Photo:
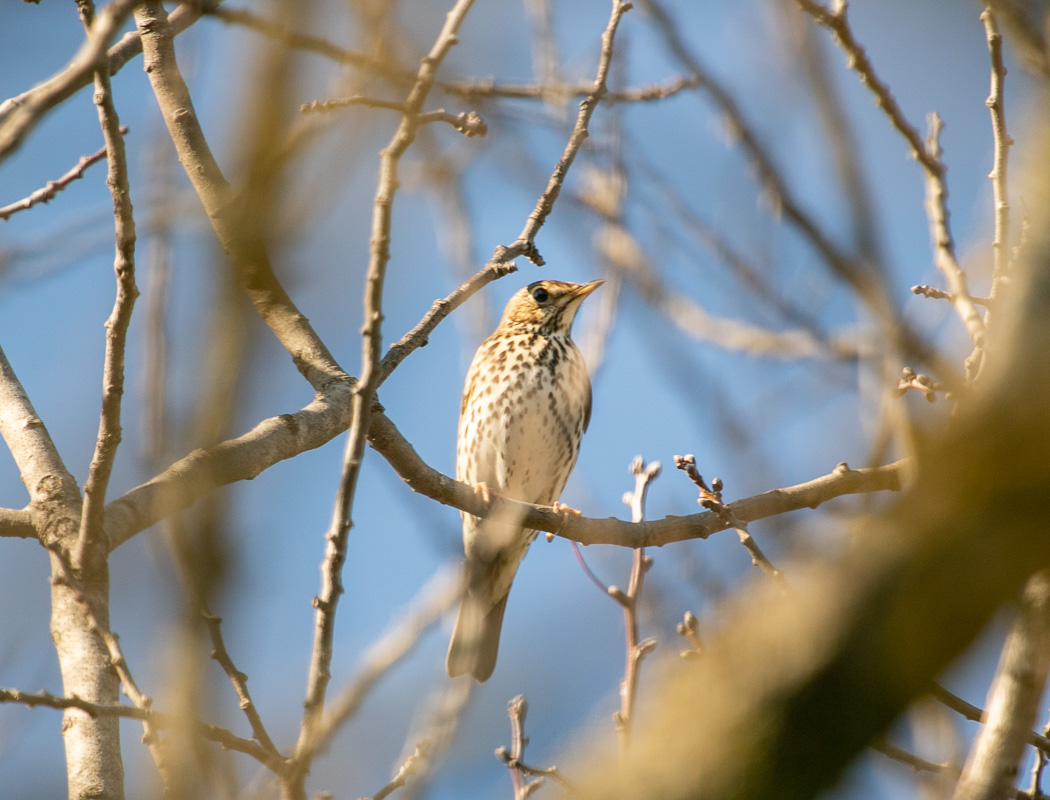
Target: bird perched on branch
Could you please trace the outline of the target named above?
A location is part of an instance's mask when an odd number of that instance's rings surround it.
[[[457,454],[457,480],[473,485],[485,501],[492,494],[537,505],[555,505],[576,461],[582,435],[588,426],[591,409],[591,389],[586,364],[570,337],[573,321],[583,300],[604,282],[600,280],[582,284],[545,280],[528,285],[512,296],[494,333],[478,348],[467,374],[460,415]],[[501,513],[484,520],[464,512],[465,588],[445,664],[450,677],[467,674],[484,683],[494,671],[507,596],[520,562],[537,532],[521,526],[521,520]],[[567,507],[556,504],[561,513],[573,513]]]

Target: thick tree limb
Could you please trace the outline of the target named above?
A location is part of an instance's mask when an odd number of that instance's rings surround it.
[[[1030,579],[1025,590],[1018,617],[1007,639],[989,695],[985,725],[975,741],[953,795],[953,800],[995,800],[1005,796],[1014,785],[1023,752],[1035,723],[1040,700],[1050,667],[1050,573],[1040,572]]]

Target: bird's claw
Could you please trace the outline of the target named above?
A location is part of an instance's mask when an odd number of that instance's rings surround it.
[[[496,495],[485,482],[479,482],[472,487],[474,493],[485,505],[487,507],[491,506],[493,499]]]
[[[562,522],[556,532],[547,532],[546,535],[548,542],[552,541],[555,533],[560,533],[561,529],[568,523],[570,517],[574,517],[578,518],[582,516],[582,512],[563,503],[559,502],[555,502],[552,506],[552,510],[562,517]]]

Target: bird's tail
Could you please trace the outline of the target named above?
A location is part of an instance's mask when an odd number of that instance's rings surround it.
[[[446,669],[449,677],[470,674],[481,684],[491,676],[496,663],[501,631],[508,595],[504,595],[492,608],[486,609],[469,592],[465,592],[459,608],[446,659]]]

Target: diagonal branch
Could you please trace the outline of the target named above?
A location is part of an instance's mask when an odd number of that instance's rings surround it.
[[[26,138],[46,112],[68,97],[77,89],[91,81],[91,76],[99,66],[107,63],[107,48],[140,0],[114,0],[99,14],[88,35],[68,66],[54,79],[38,86],[7,107],[5,115],[0,122],[0,162],[10,155]]]
[[[75,60],[61,71],[47,80],[18,95],[13,96],[0,103],[0,130],[4,129],[6,121],[18,109],[25,106],[34,106],[44,102],[47,106],[40,110],[40,114],[58,105],[80,90],[91,84],[93,79],[92,69],[83,69]],[[133,58],[142,53],[142,43],[138,31],[127,32],[107,53],[109,75],[114,75]],[[196,2],[183,2],[168,15],[173,34],[177,35],[185,30],[200,18],[201,12]]]
[[[597,74],[591,91],[582,101],[573,130],[547,185],[517,239],[511,245],[497,247],[487,266],[491,266],[496,262],[508,262],[522,254],[538,266],[543,266],[544,262],[534,243],[535,237],[551,212],[563,186],[567,173],[589,133],[589,123],[595,109],[607,92],[607,79],[612,57],[612,50],[615,33],[624,14],[633,7],[631,3],[614,0],[611,15],[607,26],[601,37],[602,45]]]
[[[174,49],[174,27],[159,0],[149,0],[136,9],[135,16],[142,42],[145,68],[179,158],[223,247],[235,263],[239,277],[258,313],[292,357],[298,369],[316,390],[333,383],[348,379],[307,319],[298,309],[273,273],[264,242],[260,240],[258,230],[245,235],[233,193],[213,156],[195,112],[191,96],[179,70]]]
[[[28,196],[20,200],[0,208],[0,220],[7,220],[14,214],[28,209],[40,203],[47,203],[72,183],[81,178],[89,167],[107,157],[107,147],[104,146],[93,154],[81,157],[76,165],[58,179],[49,181],[44,187],[33,192]],[[128,126],[120,126],[120,133],[125,136],[128,132]]]

